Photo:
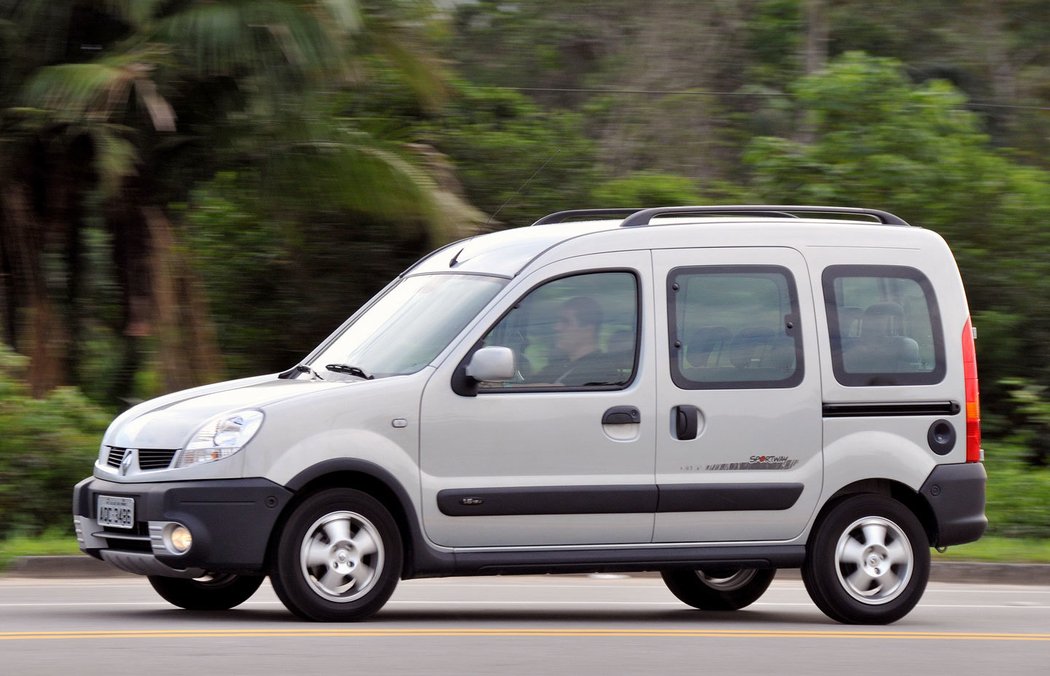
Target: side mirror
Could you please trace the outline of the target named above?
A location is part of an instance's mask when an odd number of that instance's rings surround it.
[[[509,380],[515,376],[515,360],[513,350],[507,347],[499,346],[488,346],[480,349],[475,352],[466,367],[466,375],[478,382],[496,382]]]

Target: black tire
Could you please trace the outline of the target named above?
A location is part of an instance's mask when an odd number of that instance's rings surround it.
[[[204,578],[178,578],[158,576],[147,576],[150,584],[160,596],[173,605],[189,610],[207,611],[227,610],[237,606],[249,599],[260,586],[265,576],[226,574],[220,574]]]
[[[930,564],[929,539],[918,518],[902,503],[885,496],[866,494],[848,498],[834,506],[818,525],[810,541],[802,571],[804,584],[814,603],[830,618],[846,624],[889,624],[905,616],[918,602],[923,594],[928,580]]]
[[[727,611],[741,609],[755,602],[766,591],[776,574],[776,569],[720,569],[711,568],[692,570],[670,570],[662,572],[662,577],[669,590],[679,599],[689,605],[702,610],[717,611]]]
[[[403,547],[397,524],[383,504],[369,495],[358,490],[339,488],[322,491],[307,498],[293,512],[280,533],[275,554],[271,581],[278,596],[287,608],[301,618],[314,621],[358,621],[366,619],[381,609],[393,592],[402,571]]]

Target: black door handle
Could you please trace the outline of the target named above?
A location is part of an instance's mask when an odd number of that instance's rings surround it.
[[[691,440],[696,438],[698,433],[699,419],[699,408],[689,405],[680,405],[675,407],[676,431],[676,438],[679,440]]]
[[[603,414],[602,421],[602,425],[631,424],[640,424],[641,420],[640,416],[640,412],[637,407],[629,406],[617,406],[609,409]]]

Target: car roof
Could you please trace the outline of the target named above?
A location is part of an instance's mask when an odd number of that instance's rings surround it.
[[[560,212],[545,217],[531,227],[516,228],[476,236],[455,242],[434,252],[409,269],[405,274],[470,273],[514,277],[533,261],[550,252],[558,257],[594,252],[648,248],[695,246],[793,246],[808,243],[879,246],[889,241],[914,241],[908,233],[930,232],[915,228],[887,212],[853,209],[840,211],[827,207],[740,207],[668,208],[640,210],[603,210]],[[603,218],[562,222],[562,214],[587,216],[592,213],[601,214]],[[605,217],[609,211],[624,212],[615,218]],[[782,210],[791,210],[805,217],[799,217]],[[829,218],[840,213],[846,218]],[[879,221],[868,218],[873,213]]]

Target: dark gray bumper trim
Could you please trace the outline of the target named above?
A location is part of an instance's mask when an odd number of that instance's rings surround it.
[[[982,463],[937,465],[921,488],[920,493],[930,506],[936,520],[936,532],[934,544],[940,547],[962,544],[979,539],[986,529],[988,522],[984,512],[987,475]]]
[[[98,494],[135,498],[136,533],[146,533],[146,523],[152,521],[179,522],[188,527],[193,535],[193,547],[183,556],[156,555],[156,561],[176,570],[199,568],[210,571],[247,573],[264,571],[268,543],[278,518],[293,495],[289,490],[263,478],[124,484],[89,477],[74,488],[73,513],[94,521]],[[107,546],[100,548],[90,546],[85,552],[100,559],[103,551],[124,552],[142,551],[127,547],[119,536],[110,540],[93,528],[91,543],[105,542]]]

